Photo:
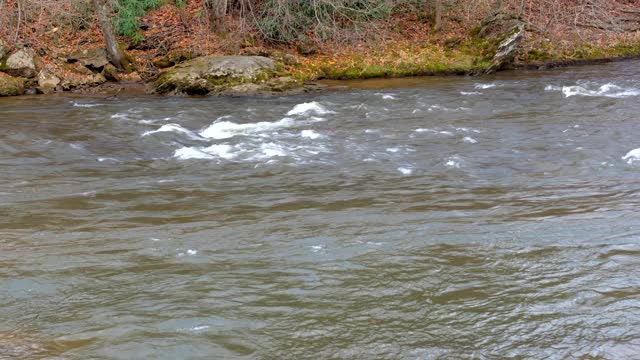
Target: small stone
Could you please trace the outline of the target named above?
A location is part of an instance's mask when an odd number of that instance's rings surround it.
[[[158,68],[165,68],[175,65],[166,57],[162,57],[153,61],[153,65]]]
[[[298,58],[294,55],[289,53],[285,53],[282,57],[282,60],[285,65],[289,65],[289,66],[293,65],[297,65],[300,63],[299,62]]]
[[[141,82],[142,80],[141,76],[136,72],[130,72],[132,73],[125,74],[122,76],[122,80],[124,81],[131,82]]]
[[[318,50],[316,43],[310,40],[303,40],[305,41],[300,41],[296,46],[296,48],[300,54],[304,56],[316,54]]]

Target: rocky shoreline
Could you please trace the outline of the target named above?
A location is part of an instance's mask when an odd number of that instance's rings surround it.
[[[62,57],[44,59],[46,55],[25,47],[10,52],[8,44],[0,39],[0,96],[11,96],[60,93],[67,92],[86,94],[114,95],[123,91],[147,94],[201,96],[209,95],[232,96],[272,96],[293,95],[320,91],[332,88],[315,80],[303,80],[292,76],[286,71],[299,62],[293,54],[274,53],[280,56],[202,56],[180,62],[174,62],[154,76],[144,80],[136,71],[122,72],[110,63],[105,48],[84,49]],[[496,45],[496,52],[488,67],[465,75],[480,75],[510,69],[542,70],[562,66],[597,64],[619,60],[638,58],[638,56],[612,57],[595,59],[559,60],[525,63],[514,63],[514,58],[525,31],[522,22],[512,23],[498,34],[492,35],[492,40]],[[445,69],[429,75],[443,75],[460,74]]]
[[[232,96],[297,94],[321,90],[325,87],[314,81],[304,81],[286,75],[283,62],[261,56],[204,56],[185,61],[163,70],[156,76],[145,82],[137,72],[120,72],[109,62],[107,54],[104,48],[87,49],[46,61],[34,50],[27,48],[21,48],[12,52],[8,51],[9,47],[4,41],[0,40],[0,96],[12,96],[59,93],[63,92],[113,94],[125,88],[142,87],[146,93],[165,95],[221,95]]]

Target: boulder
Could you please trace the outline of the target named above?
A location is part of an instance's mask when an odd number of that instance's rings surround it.
[[[85,88],[99,85],[107,81],[105,77],[102,74],[93,72],[79,63],[72,64],[60,64],[55,71],[55,73],[61,80],[60,85],[63,90],[69,90],[81,88]]]
[[[56,69],[51,65],[46,65],[38,74],[37,80],[38,82],[37,90],[42,93],[46,94],[54,92],[60,83],[61,83],[61,79],[56,75]]]
[[[113,65],[109,63],[104,66],[104,67],[101,73],[108,81],[116,82],[120,81],[120,76],[119,76],[117,68]]]
[[[0,72],[0,96],[14,96],[21,95],[25,93],[25,86],[26,80],[23,78],[19,78],[13,77],[4,73]]]
[[[76,51],[71,54],[67,57],[67,62],[72,63],[78,62],[83,66],[95,71],[102,71],[103,69],[109,62],[105,48],[95,48],[93,49],[87,49]]]
[[[276,65],[274,61],[268,58],[259,56],[203,56],[177,65],[162,72],[153,84],[153,92],[162,94],[169,93],[179,94],[184,93],[192,95],[202,95],[210,93],[219,93],[241,84],[262,84],[276,75]]]
[[[31,78],[35,77],[37,73],[35,63],[35,54],[32,49],[23,48],[14,53],[7,58],[4,69],[6,73],[10,75],[20,77]]]
[[[498,49],[493,58],[487,73],[491,73],[507,67],[512,64],[519,46],[522,40],[525,30],[524,23],[520,23],[510,30],[510,34],[499,44]]]

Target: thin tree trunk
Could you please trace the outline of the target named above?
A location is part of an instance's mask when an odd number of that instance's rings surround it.
[[[224,19],[226,15],[228,8],[228,0],[216,0],[213,11],[214,11],[214,27],[215,31],[220,32],[225,30],[225,24]]]
[[[14,40],[14,42],[16,42],[18,38],[21,24],[22,20],[22,10],[21,1],[19,0],[17,1],[18,11],[18,17],[15,35]]]
[[[434,29],[435,31],[439,31],[441,30],[443,26],[442,21],[443,13],[442,15],[443,9],[443,0],[435,0],[435,14]]]
[[[110,62],[120,70],[124,69],[125,65],[125,57],[119,45],[110,20],[106,0],[93,0],[94,7],[98,18],[99,24],[105,40],[107,54]]]

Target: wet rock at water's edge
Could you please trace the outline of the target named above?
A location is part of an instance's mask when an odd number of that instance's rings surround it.
[[[246,84],[259,84],[264,83],[275,76],[276,68],[275,62],[269,58],[258,56],[204,56],[177,65],[161,73],[153,84],[153,91],[162,94],[171,93],[175,94],[204,95],[210,93],[218,93],[237,85]]]
[[[524,36],[525,30],[525,24],[520,15],[503,11],[497,11],[492,13],[484,19],[479,27],[475,30],[475,36],[486,44],[487,50],[494,53],[491,64],[485,73],[490,73],[510,67],[513,63],[521,42]]]
[[[13,96],[22,95],[25,93],[25,89],[26,79],[17,77],[13,77],[4,73],[0,72],[0,96]]]
[[[199,95],[214,94],[238,96],[253,95],[287,94],[311,91],[302,81],[294,78],[279,76],[277,63],[272,59],[260,56],[204,56],[177,65],[162,72],[152,84],[152,91],[161,94],[176,94]]]
[[[497,51],[492,60],[491,65],[487,72],[491,73],[508,67],[512,64],[524,34],[524,24],[520,23],[514,28],[512,30],[510,35],[500,43]]]

